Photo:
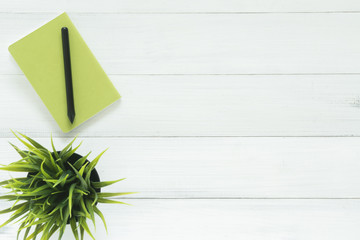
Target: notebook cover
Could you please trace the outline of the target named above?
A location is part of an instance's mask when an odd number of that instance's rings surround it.
[[[49,22],[28,35],[9,46],[9,51],[14,58],[37,93],[40,97],[63,132],[69,132],[100,111],[120,98],[119,94],[106,74],[65,12]],[[76,115],[72,125],[67,116],[67,110],[64,67],[61,32],[61,27],[67,27],[69,31],[70,52],[74,95],[75,109]]]

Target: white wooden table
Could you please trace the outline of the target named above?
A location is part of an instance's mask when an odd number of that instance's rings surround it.
[[[50,147],[49,137],[52,132],[57,145],[62,146],[77,133],[84,142],[80,154],[93,149],[93,155],[110,146],[98,167],[102,179],[107,180],[128,177],[108,191],[140,191],[124,200],[134,206],[100,206],[108,219],[109,236],[98,220],[97,239],[125,240],[144,239],[277,239],[285,240],[310,239],[359,239],[360,233],[360,1],[356,0],[160,0],[79,0],[75,1],[43,0],[1,0],[0,6],[0,160],[3,165],[18,158],[7,142],[16,142],[9,128],[28,134]],[[63,134],[8,52],[7,47],[16,40],[63,12],[67,11],[72,20],[122,96],[120,101],[69,134]],[[15,240],[17,224],[0,229],[0,240]],[[8,174],[1,173],[1,179],[7,178]],[[69,231],[64,239],[72,239]]]

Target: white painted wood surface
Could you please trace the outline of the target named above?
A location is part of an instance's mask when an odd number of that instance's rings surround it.
[[[100,1],[6,0],[0,2],[0,29],[0,163],[5,164],[18,158],[7,142],[16,140],[10,134],[10,128],[24,132],[49,146],[48,137],[53,132],[57,146],[63,147],[71,136],[78,134],[84,142],[80,154],[93,150],[93,155],[110,146],[98,167],[102,179],[128,178],[108,189],[114,191],[140,191],[124,200],[135,206],[101,206],[108,220],[111,234],[107,235],[98,220],[97,239],[290,239],[359,239],[360,207],[360,137],[360,33],[360,2],[353,0],[296,0],[292,1],[272,0],[216,0],[176,1],[112,0]],[[66,10],[123,97],[120,101],[70,134],[62,134],[50,115],[7,51],[8,46],[62,12]],[[16,224],[0,229],[0,239],[13,240],[16,234]],[[0,179],[8,178],[8,174],[0,171]],[[73,239],[68,231],[65,239]],[[7,216],[0,216],[1,223]]]
[[[352,13],[272,14],[102,14],[68,13],[93,52],[108,74],[299,74],[360,73],[360,36],[357,32],[360,27],[360,14]],[[2,56],[0,60],[0,73],[5,74],[20,74],[21,72],[7,51],[9,45],[56,16],[56,13],[0,13],[0,26],[3,32],[0,41]]]
[[[358,75],[296,76],[147,76],[110,75],[110,77],[122,96],[121,100],[69,134],[63,134],[42,102],[23,75],[0,75],[0,108],[10,113],[2,116],[1,125],[4,130],[0,132],[3,137],[12,137],[9,127],[24,132],[36,137],[48,137],[51,132],[56,136],[73,136],[78,135],[87,137],[98,136],[254,136],[360,136],[360,83]]]
[[[135,191],[139,194],[125,196],[129,198],[248,198],[360,198],[360,190],[356,183],[360,182],[360,138],[275,138],[271,137],[263,138],[237,138],[223,137],[201,138],[197,137],[181,138],[91,138],[85,138],[83,143],[78,152],[84,155],[91,149],[93,152],[89,159],[91,160],[105,148],[110,147],[103,157],[97,168],[104,181],[122,178],[128,179],[110,187],[107,191]],[[3,163],[9,163],[14,159],[19,160],[18,155],[7,142],[18,143],[13,139],[3,138],[0,148],[0,154],[3,158]],[[61,138],[56,140],[55,145],[64,146],[70,139]],[[42,138],[38,141],[51,148],[50,142],[46,138]],[[0,172],[0,178],[10,178],[8,173]]]
[[[189,200],[167,199],[149,200],[133,199],[129,201],[134,206],[116,206],[100,205],[108,220],[109,235],[107,236],[99,218],[97,224],[96,239],[127,239],[131,240],[146,239],[173,239],[177,240],[188,239],[209,239],[213,240],[224,239],[249,239],[253,240],[274,239],[290,239],[299,240],[308,239],[312,240],[323,239],[356,239],[360,237],[360,231],[359,227],[360,221],[359,200],[246,200],[232,199],[228,200],[216,199],[209,200],[197,199]],[[10,225],[0,231],[3,240],[15,240],[16,227]],[[73,239],[69,231],[65,235],[64,239],[69,240]]]
[[[150,13],[162,13],[205,12],[273,12],[333,12],[346,11],[351,12],[360,10],[360,2],[356,0],[292,0],[288,1],[282,0],[195,0],[183,0],[179,1],[167,0],[111,0],[102,0],[100,6],[98,1],[94,0],[75,0],[77,1],[65,0],[61,1],[55,0],[38,0],[34,1],[20,0],[13,0],[11,1],[0,1],[0,6],[1,12],[45,12],[62,11],[85,12],[112,12],[131,13],[135,12]]]

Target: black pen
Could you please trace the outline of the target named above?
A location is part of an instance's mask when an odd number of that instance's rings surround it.
[[[66,89],[67,107],[67,114],[69,119],[71,123],[73,123],[75,118],[75,111],[74,102],[73,89],[72,78],[71,69],[70,54],[69,37],[68,28],[66,27],[62,27],[61,30],[62,35],[63,55],[64,62],[65,80]]]

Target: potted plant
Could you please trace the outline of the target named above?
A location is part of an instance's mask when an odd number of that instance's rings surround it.
[[[4,223],[0,227],[2,227],[17,219],[20,223],[17,236],[19,238],[20,232],[24,231],[24,239],[27,240],[35,239],[37,235],[42,234],[41,240],[48,240],[55,232],[59,231],[59,240],[62,239],[67,224],[69,224],[76,240],[83,239],[85,231],[95,240],[87,224],[87,219],[90,219],[95,226],[95,215],[98,215],[102,220],[107,231],[105,219],[103,215],[97,206],[98,203],[115,203],[124,204],[123,202],[112,200],[108,198],[132,193],[128,192],[118,193],[105,193],[101,192],[102,188],[123,180],[107,181],[101,182],[95,168],[100,158],[105,151],[100,154],[90,162],[87,159],[90,153],[85,156],[77,155],[76,151],[82,143],[73,148],[72,146],[76,137],[61,151],[57,151],[54,146],[52,138],[51,139],[52,151],[47,149],[34,140],[20,133],[23,138],[14,133],[17,139],[24,144],[27,150],[22,150],[16,146],[10,143],[20,155],[21,159],[8,165],[0,167],[2,170],[28,173],[24,177],[18,178],[12,178],[8,180],[0,182],[1,186],[11,191],[7,194],[0,197],[2,199],[14,202],[13,206],[7,209],[0,211],[0,214],[7,213],[12,213],[11,217]]]

